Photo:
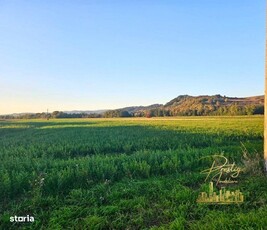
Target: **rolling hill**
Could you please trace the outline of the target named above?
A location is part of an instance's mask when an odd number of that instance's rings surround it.
[[[185,95],[181,95],[171,100],[164,105],[158,104],[147,106],[126,107],[118,110],[122,111],[126,111],[133,116],[164,116],[193,115],[242,115],[263,114],[264,96],[242,97],[244,98],[222,96],[218,94],[210,96],[208,95],[195,96]]]

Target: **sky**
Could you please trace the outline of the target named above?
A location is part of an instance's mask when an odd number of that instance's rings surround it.
[[[259,0],[139,0],[74,0],[42,0],[0,0],[0,114],[27,112],[38,112],[49,111],[113,109],[136,105],[164,104],[178,95],[213,95],[217,94],[240,97],[264,95],[265,21],[265,0]]]

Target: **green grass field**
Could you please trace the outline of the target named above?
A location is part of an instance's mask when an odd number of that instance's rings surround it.
[[[155,229],[267,229],[267,179],[261,172],[258,155],[263,155],[263,116],[246,117],[189,117],[158,119],[73,119],[0,121],[0,229]],[[200,157],[217,154],[222,154],[230,160],[244,167],[242,159],[245,146],[251,160],[246,163],[246,171],[240,174],[238,188],[246,195],[244,204],[218,205],[197,204],[196,200],[199,193],[207,189],[204,181],[205,177],[199,171],[210,167],[211,161],[200,161]],[[21,216],[32,215],[36,220],[32,223],[11,223],[9,219],[13,215]]]

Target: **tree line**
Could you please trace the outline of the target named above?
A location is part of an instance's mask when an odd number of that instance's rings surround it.
[[[6,115],[0,115],[0,119],[47,119],[64,118],[99,118],[103,116],[101,114],[93,113],[89,114],[83,113],[67,113],[60,111],[55,111],[51,113],[44,113],[46,112],[40,113],[34,113],[24,114]]]
[[[130,113],[128,111],[121,109],[113,110],[109,110],[101,114],[97,113],[89,113],[91,114],[83,113],[67,113],[60,111],[55,111],[51,113],[37,113],[27,114],[5,115],[1,115],[0,119],[42,119],[79,118],[103,118],[126,117],[156,117],[179,116],[224,116],[247,115],[251,115],[264,114],[264,105],[252,105],[242,106],[235,104],[228,106],[223,106],[217,107],[212,105],[208,105],[202,106],[198,108],[193,109],[189,108],[183,108],[183,109],[175,107],[167,109],[163,107],[146,110],[142,110]]]

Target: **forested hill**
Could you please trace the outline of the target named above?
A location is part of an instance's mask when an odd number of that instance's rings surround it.
[[[29,113],[5,115],[0,116],[0,119],[25,118],[79,118],[122,117],[150,117],[173,116],[200,116],[233,115],[245,115],[264,114],[264,96],[257,96],[240,98],[223,96],[219,95],[208,96],[208,95],[197,96],[181,95],[164,104],[155,104],[147,106],[135,106],[122,108],[113,110],[91,111],[55,111],[51,113]]]
[[[263,114],[264,108],[264,96],[244,97],[246,98],[228,97],[219,95],[209,96],[208,95],[198,96],[181,95],[168,102],[164,105],[155,105],[144,107],[128,107],[116,110],[111,110],[104,113],[104,117],[110,117],[131,116],[142,117],[165,116],[188,116],[223,115],[244,115]]]
[[[264,96],[244,97],[246,98],[228,97],[219,95],[209,96],[208,95],[193,97],[195,96],[183,95],[175,98],[164,105],[162,109],[169,111],[173,115],[242,115],[263,114]]]

